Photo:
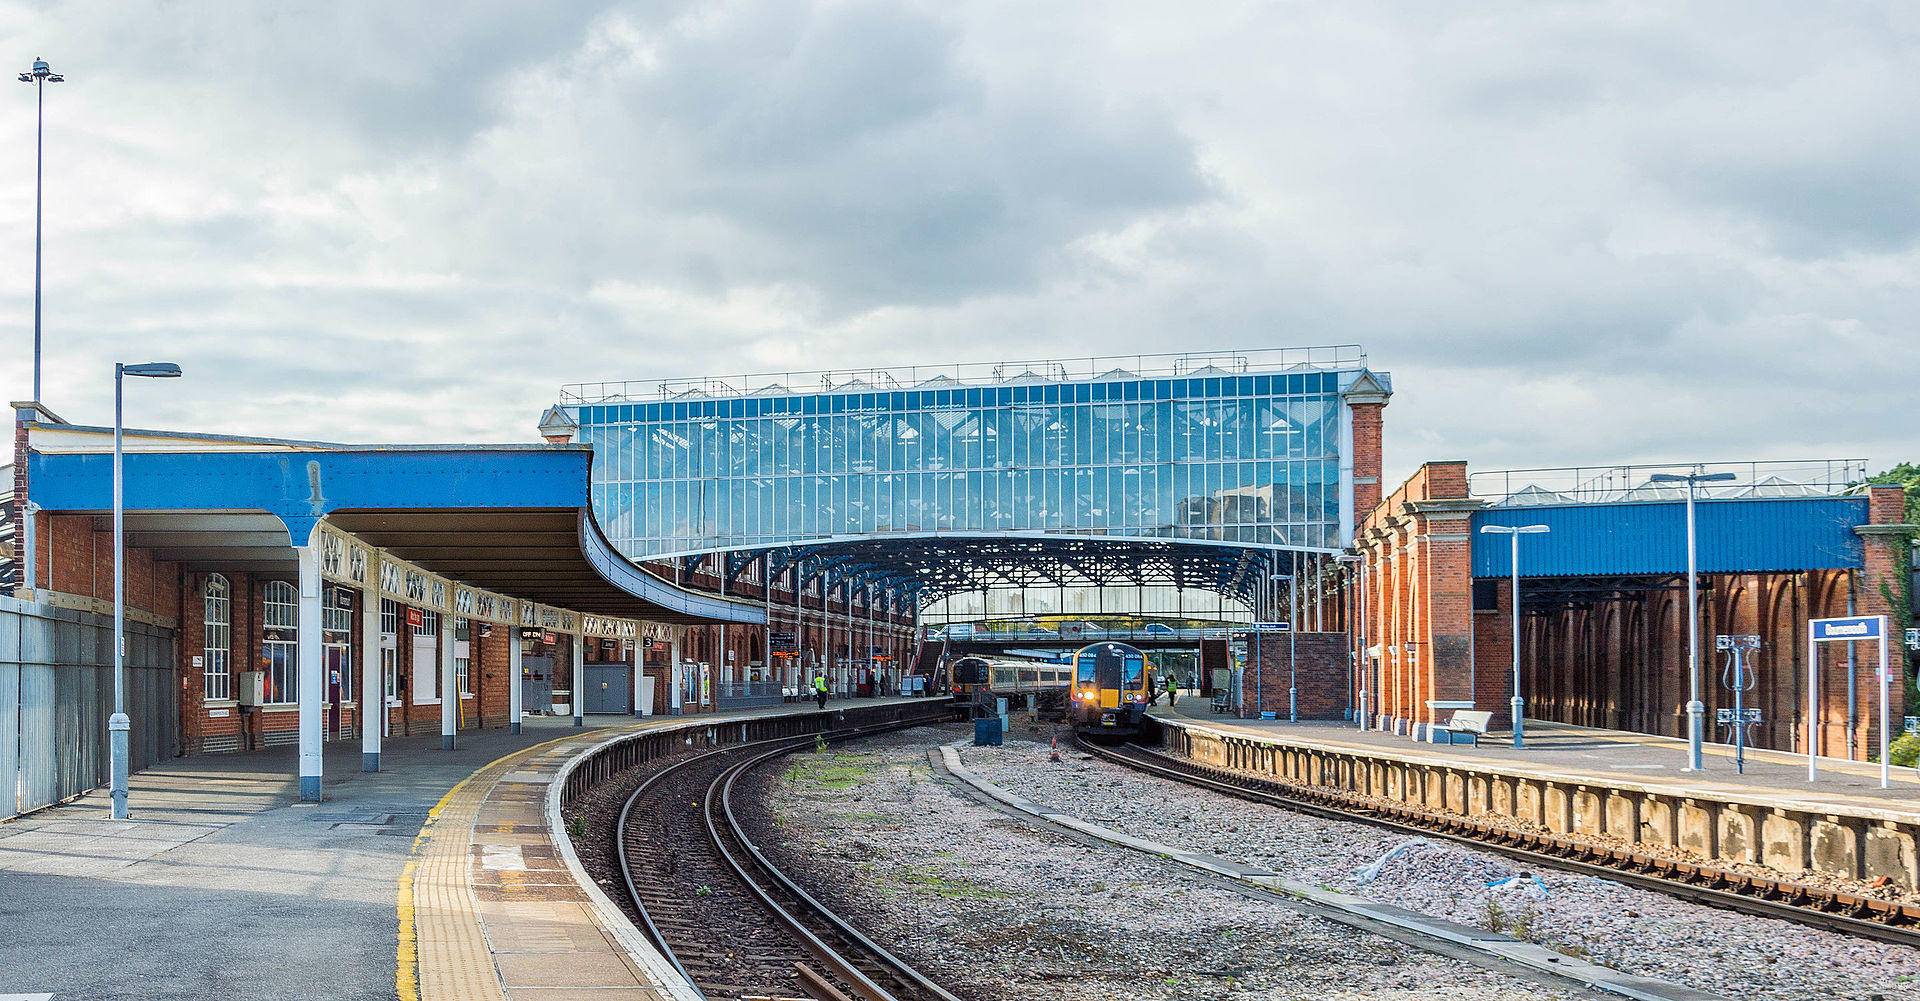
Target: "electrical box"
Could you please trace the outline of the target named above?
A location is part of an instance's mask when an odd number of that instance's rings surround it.
[[[265,704],[265,673],[261,671],[245,671],[238,674],[238,701],[240,705],[256,707]]]

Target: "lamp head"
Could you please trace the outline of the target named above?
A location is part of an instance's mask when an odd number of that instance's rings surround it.
[[[179,365],[169,362],[152,362],[121,366],[121,371],[126,375],[151,378],[177,378],[183,374]]]

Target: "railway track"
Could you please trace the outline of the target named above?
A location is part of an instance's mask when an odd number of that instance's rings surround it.
[[[616,848],[628,894],[651,941],[703,995],[712,999],[806,997],[829,1001],[959,1001],[953,995],[864,935],[782,872],[753,840],[733,798],[738,782],[753,769],[817,742],[811,735],[718,748],[677,761],[648,776],[625,801],[616,828]],[[919,724],[910,722],[858,728],[827,736],[834,740],[851,739]]]
[[[1477,819],[1438,814],[1330,790],[1302,787],[1269,778],[1240,774],[1177,758],[1135,745],[1100,745],[1075,737],[1077,747],[1097,758],[1183,783],[1319,817],[1365,823],[1413,835],[1440,838],[1491,851],[1543,867],[1603,878],[1702,904],[1920,948],[1920,906],[1870,898],[1660,857],[1639,850],[1595,844],[1571,837],[1514,830]]]

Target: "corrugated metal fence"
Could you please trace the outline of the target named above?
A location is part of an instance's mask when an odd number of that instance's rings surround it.
[[[0,819],[46,806],[108,783],[107,722],[112,710],[111,617],[35,604],[0,595]],[[178,693],[174,683],[174,634],[169,630],[129,621],[127,625],[126,709],[130,718],[130,769],[140,770],[175,755],[178,744]]]

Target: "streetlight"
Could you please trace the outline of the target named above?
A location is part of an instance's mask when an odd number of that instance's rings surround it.
[[[1737,477],[1732,472],[1704,473],[1697,466],[1694,472],[1684,474],[1670,473],[1653,473],[1648,480],[1655,483],[1682,483],[1687,483],[1686,510],[1688,622],[1689,629],[1688,652],[1690,699],[1686,708],[1689,720],[1689,763],[1685,771],[1700,771],[1703,767],[1703,731],[1705,706],[1700,697],[1700,674],[1698,660],[1698,620],[1697,561],[1695,520],[1695,488],[1697,483],[1731,481]]]
[[[110,742],[112,819],[128,818],[129,719],[124,709],[124,662],[123,471],[123,377],[128,375],[150,378],[178,378],[183,373],[177,364],[165,361],[130,365],[116,363],[113,472],[113,532],[114,566],[113,621],[114,709],[108,724]]]
[[[1512,606],[1512,648],[1513,694],[1511,700],[1513,747],[1518,750],[1524,747],[1524,702],[1521,692],[1521,643],[1518,559],[1518,541],[1521,534],[1545,534],[1551,530],[1548,525],[1537,524],[1524,526],[1482,525],[1482,534],[1507,535],[1510,539],[1510,598]]]
[[[1342,553],[1334,556],[1335,562],[1357,568],[1358,585],[1354,631],[1358,636],[1359,656],[1350,653],[1350,692],[1358,688],[1358,703],[1357,722],[1361,730],[1368,729],[1366,715],[1368,709],[1367,672],[1362,664],[1366,648],[1366,571],[1365,556],[1355,553]]]
[[[41,218],[43,163],[44,92],[46,84],[64,82],[64,75],[52,72],[45,59],[36,57],[29,71],[17,74],[18,81],[35,85],[37,118],[36,131],[36,201],[33,372],[33,401],[42,401],[41,388],[41,258]]]

